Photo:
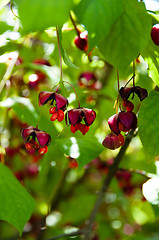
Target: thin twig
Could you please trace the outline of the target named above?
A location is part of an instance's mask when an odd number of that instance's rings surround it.
[[[133,88],[135,85],[135,61],[133,61]]]
[[[80,32],[76,25],[76,24],[72,16],[71,11],[70,14],[70,18],[73,25],[75,29],[78,36],[80,37]]]
[[[120,89],[119,76],[119,72],[117,68],[117,77],[118,89],[118,94]]]
[[[119,93],[120,89],[119,76],[119,71],[117,68],[117,81],[118,91],[118,95],[115,103],[116,109],[116,114],[118,114],[118,105],[121,111],[121,108],[119,100]]]
[[[14,2],[10,1],[10,7],[11,11],[16,18],[21,19],[14,13],[13,8],[13,3]]]
[[[151,178],[155,176],[155,174],[152,174],[147,172],[143,170],[133,169],[129,169],[126,171],[130,171],[128,172],[133,173],[141,175],[147,178]],[[126,169],[125,168],[125,170],[126,170]]]
[[[133,75],[127,82],[124,86],[124,88],[128,85],[131,80],[134,79],[135,75],[134,73]]]
[[[68,84],[72,87],[74,91],[78,102],[79,107],[80,109],[80,103],[79,98],[77,92],[73,86],[72,84],[67,81],[63,81],[63,82]]]

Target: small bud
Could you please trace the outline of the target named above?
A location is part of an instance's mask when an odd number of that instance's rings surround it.
[[[46,152],[47,150],[47,146],[50,145],[51,140],[51,136],[45,132],[38,129],[39,128],[35,128],[32,126],[27,127],[29,128],[25,128],[21,130],[21,134],[24,140],[26,149],[33,152],[34,154],[34,151],[40,149],[44,148]],[[40,151],[42,151],[41,149]]]

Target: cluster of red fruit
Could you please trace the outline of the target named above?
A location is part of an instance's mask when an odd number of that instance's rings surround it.
[[[47,152],[48,148],[47,146],[50,144],[51,140],[51,136],[45,132],[38,129],[37,126],[35,129],[32,125],[28,127],[21,130],[21,134],[23,138],[25,143],[25,147],[29,152],[33,152],[38,151],[40,155],[41,154],[45,154]],[[89,127],[94,121],[96,117],[96,113],[92,109],[84,108],[79,107],[79,108],[69,110],[66,114],[66,124],[71,124],[71,132],[74,133],[79,130],[84,135],[88,132],[89,128]],[[64,111],[65,111],[68,104],[68,100],[66,98],[59,94],[55,92],[50,92],[44,91],[39,93],[39,104],[40,106],[44,105],[49,101],[51,101],[51,105],[53,105],[55,100],[56,105],[55,107],[51,107],[49,111],[52,115],[50,119],[51,121],[55,121],[56,119],[60,122],[63,121],[65,116]],[[80,123],[82,122],[82,119],[84,123]]]
[[[120,133],[123,132],[128,132],[132,129],[133,130],[135,130],[137,126],[137,118],[135,113],[133,112],[134,106],[132,102],[128,100],[129,97],[131,93],[136,93],[141,101],[146,97],[148,96],[147,90],[138,86],[133,86],[135,87],[122,87],[119,92],[121,98],[123,102],[123,107],[124,107],[126,111],[122,111],[112,116],[108,119],[108,123],[110,128],[112,132],[106,136],[103,142],[103,145],[108,148],[113,150],[118,148],[123,145],[125,141],[124,136]]]
[[[91,109],[79,107],[79,108],[69,110],[65,115],[64,112],[65,111],[68,104],[68,100],[66,98],[59,94],[55,92],[50,92],[44,91],[39,93],[39,104],[40,106],[44,105],[49,101],[51,101],[51,105],[53,105],[55,100],[56,105],[55,107],[51,107],[49,111],[52,115],[50,119],[51,121],[55,121],[56,119],[61,122],[64,118],[65,117],[66,123],[67,124],[71,124],[71,132],[74,133],[79,130],[84,135],[88,132],[89,128],[90,125],[94,122],[96,115],[95,111],[94,111]],[[83,119],[84,123],[81,123]]]
[[[64,116],[64,111],[65,111],[68,104],[68,100],[66,98],[59,94],[55,92],[51,92],[43,91],[39,93],[39,105],[41,106],[45,105],[48,101],[51,101],[51,105],[53,105],[55,100],[56,104],[56,107],[51,107],[49,111],[50,115],[51,113],[52,115],[50,119],[51,121],[55,121],[56,119],[60,122],[63,121],[65,114]]]
[[[41,155],[45,154],[48,150],[48,147],[46,146],[50,145],[51,140],[51,136],[45,132],[38,129],[39,128],[35,128],[32,126],[30,126],[21,130],[21,134],[24,140],[25,144],[25,148],[30,152],[35,153],[33,152],[38,151]]]

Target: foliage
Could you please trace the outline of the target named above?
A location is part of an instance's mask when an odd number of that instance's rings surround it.
[[[159,115],[158,111],[159,63],[159,47],[151,40],[151,29],[154,24],[158,23],[159,17],[157,10],[152,13],[145,5],[144,1],[132,0],[33,0],[1,0],[0,5],[0,94],[0,205],[0,239],[18,239],[39,240],[52,238],[63,233],[66,239],[71,239],[72,232],[76,231],[74,239],[96,240],[115,239],[158,239],[159,235],[158,226],[158,160],[159,152],[158,143],[159,129],[158,125]],[[101,144],[107,135],[105,143],[106,148]],[[119,91],[122,86],[124,92]],[[136,127],[136,115],[138,123]]]

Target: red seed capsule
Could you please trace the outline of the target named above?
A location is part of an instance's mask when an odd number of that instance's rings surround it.
[[[57,119],[59,122],[63,121],[64,117],[64,113],[60,108],[58,111]]]
[[[76,126],[71,125],[70,129],[72,133],[75,133],[78,129],[77,130]]]
[[[25,144],[25,148],[29,151],[35,150],[34,149],[34,145],[33,144],[28,142],[28,143]]]
[[[51,121],[55,121],[57,119],[58,113],[56,112],[54,113],[53,113],[50,119]]]
[[[52,114],[56,112],[56,107],[52,107],[51,109],[50,107],[49,113]]]
[[[124,100],[123,102],[123,106],[127,108],[125,109],[128,111],[133,111],[134,107],[134,105],[131,101],[127,100]]]
[[[39,148],[38,153],[39,151],[39,154],[43,155],[44,154],[48,151],[48,147],[47,146],[43,146],[45,147]]]

